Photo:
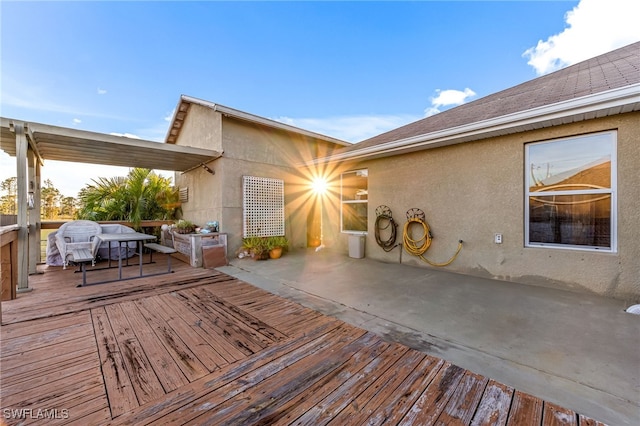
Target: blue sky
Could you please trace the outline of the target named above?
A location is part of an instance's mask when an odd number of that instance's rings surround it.
[[[166,135],[171,115],[182,93],[353,142],[357,142],[418,119],[495,92],[640,39],[640,29],[631,17],[640,15],[639,2],[623,0],[582,0],[578,1],[405,2],[15,2],[1,1],[1,61],[0,114],[5,117],[107,133],[123,134],[161,142]],[[126,174],[127,170],[47,161],[43,170],[43,179],[50,179],[67,196],[73,196],[94,177]],[[0,152],[0,181],[15,174],[14,159]]]

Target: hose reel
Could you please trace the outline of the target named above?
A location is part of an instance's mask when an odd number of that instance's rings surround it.
[[[385,252],[389,252],[396,247],[397,229],[398,225],[393,219],[391,210],[388,206],[382,205],[376,208],[375,234],[376,242]],[[388,238],[383,240],[381,236],[381,231],[388,231],[390,235]]]
[[[424,212],[416,208],[412,208],[406,212],[407,221],[404,226],[403,239],[404,248],[408,253],[418,257],[430,265],[440,267],[446,266],[452,263],[462,249],[463,241],[459,240],[457,249],[453,256],[446,261],[440,263],[431,261],[423,256],[426,251],[430,248],[433,237]],[[410,229],[414,225],[421,227],[423,232],[420,238],[414,239]]]

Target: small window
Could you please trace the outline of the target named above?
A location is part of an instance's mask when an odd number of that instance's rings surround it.
[[[341,228],[342,232],[355,233],[360,233],[367,232],[368,206],[368,169],[346,172],[341,175]]]
[[[525,150],[526,169],[525,230],[526,246],[538,246],[598,250],[616,252],[616,132],[607,132],[529,144]]]

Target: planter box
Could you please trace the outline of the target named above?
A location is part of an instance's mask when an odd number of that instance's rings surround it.
[[[222,233],[198,234],[180,234],[173,232],[171,235],[171,240],[173,244],[173,248],[177,250],[176,257],[180,258],[194,267],[203,267],[203,247],[221,247],[226,260],[227,253],[227,235]]]

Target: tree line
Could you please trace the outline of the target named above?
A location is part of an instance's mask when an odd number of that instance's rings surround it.
[[[136,228],[142,220],[171,220],[179,218],[181,211],[178,190],[172,186],[172,179],[157,175],[153,170],[141,168],[132,168],[127,176],[109,178],[99,177],[81,189],[77,198],[65,196],[58,190],[50,179],[45,180],[41,188],[41,218],[45,220],[66,219],[83,219],[99,221],[112,220],[131,221]],[[9,214],[17,214],[17,177],[12,177],[0,182],[0,213]]]

